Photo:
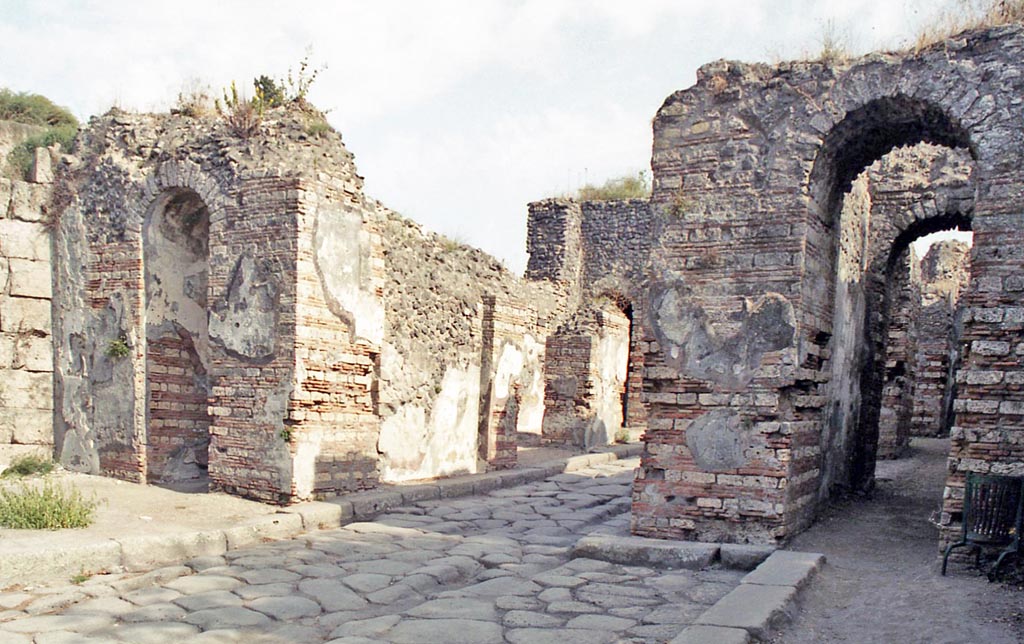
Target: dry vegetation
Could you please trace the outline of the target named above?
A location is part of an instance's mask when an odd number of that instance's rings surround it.
[[[1014,24],[1024,22],[1024,0],[960,0],[956,9],[940,15],[938,19],[923,28],[915,40],[911,48],[915,53],[964,31],[968,30]]]

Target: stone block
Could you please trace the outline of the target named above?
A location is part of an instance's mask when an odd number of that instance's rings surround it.
[[[694,621],[694,625],[713,626],[743,629],[757,640],[765,640],[770,632],[788,621],[797,592],[794,586],[767,586],[752,584],[742,584],[729,593]]]
[[[685,629],[675,638],[671,640],[668,644],[747,644],[751,641],[747,631],[743,629],[714,626],[694,625]]]
[[[344,499],[352,504],[353,517],[358,520],[364,520],[372,518],[393,508],[401,506],[403,502],[401,492],[396,490],[380,489],[348,495]]]
[[[15,362],[16,343],[19,337],[18,335],[10,333],[0,333],[0,373],[5,369],[13,368],[14,360]],[[4,377],[0,374],[0,378]]]
[[[23,221],[40,222],[46,218],[42,208],[49,198],[49,186],[40,184],[34,184],[21,181],[13,181],[12,185],[10,205],[8,213],[11,218]]]
[[[9,258],[9,292],[11,296],[30,298],[50,299],[52,297],[51,270],[49,262],[15,258]]]
[[[342,509],[340,505],[324,502],[305,502],[280,509],[282,513],[297,514],[302,518],[303,529],[307,531],[321,529],[327,529],[339,527],[342,523]]]
[[[474,493],[474,484],[473,477],[469,476],[463,476],[444,479],[437,481],[441,498],[452,498],[470,495]]]
[[[52,183],[54,177],[52,161],[52,158],[48,149],[44,147],[37,147],[34,151],[34,156],[29,178],[31,182],[36,183],[47,184]]]
[[[8,217],[12,191],[12,181],[7,178],[0,178],[0,220]]]
[[[51,338],[46,336],[23,334],[16,337],[14,344],[13,358],[10,364],[16,369],[22,369],[34,372],[53,372],[53,348]]]
[[[6,551],[4,556],[0,558],[0,587],[23,582],[27,580],[65,578],[81,573],[89,574],[104,571],[115,571],[121,566],[121,546],[111,539],[92,543],[60,548],[41,548],[37,550]]]
[[[302,518],[298,514],[277,513],[268,515],[262,515],[251,520],[248,525],[236,526],[223,530],[227,541],[227,548],[231,550],[261,542],[266,539],[282,539],[294,537],[303,531]]]
[[[129,570],[149,570],[156,566],[182,561],[198,557],[220,555],[227,551],[227,543],[224,532],[217,530],[212,531],[192,532],[161,535],[144,535],[115,539],[120,544],[122,553],[122,565]]]
[[[20,370],[9,370],[0,382],[0,408],[24,410],[52,410],[52,375],[48,373],[37,373]]]
[[[776,550],[775,546],[739,544],[730,544],[722,543],[720,547],[720,558],[723,566],[730,568],[742,570],[752,570],[763,562]]]
[[[49,336],[51,332],[51,304],[49,300],[28,298],[11,297],[0,295],[0,331],[8,333],[30,333],[34,332]]]
[[[9,264],[6,257],[0,256],[0,295],[6,294],[8,289],[9,279]],[[6,220],[0,220],[1,223]]]
[[[49,262],[51,257],[50,235],[41,224],[10,219],[0,219],[0,256]]]
[[[695,542],[671,541],[630,536],[626,537],[610,535],[590,535],[578,540],[571,552],[571,558],[587,558],[627,565],[646,566],[665,569],[677,569],[681,568],[698,570],[707,567],[719,553],[719,544]]]
[[[403,504],[410,504],[426,500],[430,500],[440,498],[440,490],[439,485],[425,484],[419,485],[403,485],[399,488],[401,492],[403,500]]]
[[[53,445],[53,414],[50,410],[30,409],[4,408],[0,414],[0,442],[10,442],[23,445]],[[4,436],[8,437],[7,441],[2,440]]]
[[[820,554],[778,550],[773,553],[752,572],[745,576],[741,583],[750,584],[801,587],[811,579],[825,561],[825,556]]]

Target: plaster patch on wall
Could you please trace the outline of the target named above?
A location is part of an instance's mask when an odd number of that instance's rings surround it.
[[[742,467],[748,463],[745,453],[751,442],[751,424],[732,409],[716,409],[701,416],[691,423],[686,432],[686,444],[691,453],[696,464],[702,471],[715,472],[727,471]]]
[[[362,216],[358,211],[318,210],[313,236],[316,269],[323,287],[325,299],[330,311],[348,324],[350,331],[350,340],[364,339],[377,347],[382,343],[384,331],[384,308],[371,287],[370,250],[371,246],[370,235],[363,227]]]
[[[275,354],[278,328],[280,289],[272,268],[248,255],[243,255],[238,259],[226,292],[223,297],[214,303],[209,318],[209,337],[233,356],[250,360],[266,360]]]
[[[480,365],[470,364],[464,367],[450,367],[446,370],[429,416],[422,406],[411,404],[401,405],[395,414],[382,421],[377,450],[381,453],[382,481],[399,482],[462,473],[475,473],[477,469],[477,455]]]
[[[503,401],[513,394],[513,386],[519,383],[526,364],[526,357],[519,347],[511,343],[506,343],[503,347],[494,368],[494,376],[492,382],[493,401]]]
[[[792,346],[795,338],[796,320],[792,304],[780,293],[767,293],[756,299],[744,298],[741,310],[729,322],[740,325],[738,331],[726,335],[718,333],[704,309],[691,298],[689,291],[680,281],[656,283],[651,290],[649,318],[656,336],[666,354],[665,361],[683,375],[710,381],[724,389],[738,390],[744,388],[753,379],[765,353],[782,350]]]
[[[543,370],[544,352],[545,344],[529,334],[525,334],[521,345],[524,358],[525,367],[523,381],[520,388],[520,398],[517,419],[516,431],[540,434],[544,413],[544,394],[545,384]]]

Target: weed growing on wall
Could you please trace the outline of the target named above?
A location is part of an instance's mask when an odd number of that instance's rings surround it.
[[[106,356],[112,358],[124,358],[131,355],[131,349],[125,340],[120,338],[118,339],[114,339],[109,342],[105,352]]]
[[[47,128],[42,132],[30,137],[13,148],[7,157],[6,175],[15,179],[27,179],[34,161],[34,150],[39,147],[48,147],[58,143],[65,150],[70,150],[78,129],[78,121],[71,112],[64,108],[56,105],[46,97],[36,94],[14,92],[6,88],[0,88],[0,120],[7,120]]]

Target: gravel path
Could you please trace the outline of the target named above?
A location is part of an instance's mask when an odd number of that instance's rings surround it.
[[[731,570],[661,571],[568,557],[568,548],[589,531],[626,521],[635,457],[476,497],[426,501],[380,516],[377,520],[309,534],[299,539],[268,543],[141,574],[97,576],[79,585],[0,593],[0,642],[7,644],[61,642],[242,642],[252,644],[331,641],[341,643],[545,643],[665,642],[738,584],[743,572]]]
[[[1010,584],[991,584],[972,566],[951,563],[948,576],[940,577],[937,553],[938,531],[928,520],[939,505],[943,490],[948,442],[943,439],[914,439],[909,458],[879,463],[877,488],[871,499],[853,499],[832,508],[820,522],[794,540],[789,549],[826,553],[829,562],[808,590],[797,620],[773,641],[779,644],[805,644],[827,642],[925,644],[998,644],[1024,642],[1024,592]]]

